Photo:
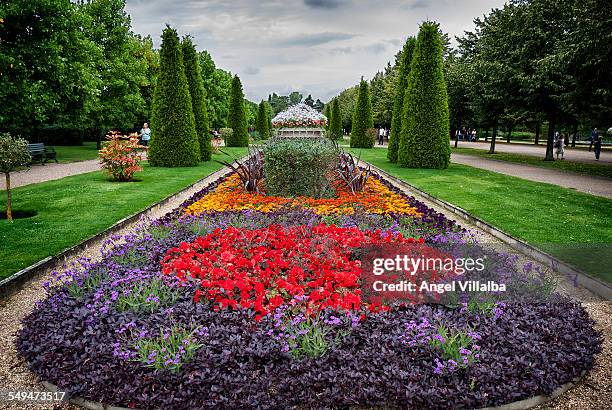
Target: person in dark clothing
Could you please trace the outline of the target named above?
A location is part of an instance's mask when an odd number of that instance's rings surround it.
[[[592,132],[591,133],[589,149],[589,152],[591,152],[591,150],[594,144],[599,137],[599,134],[597,128],[594,128]]]
[[[600,136],[598,136],[596,140],[593,145],[594,145],[595,157],[597,161],[599,161],[602,145],[602,137]]]

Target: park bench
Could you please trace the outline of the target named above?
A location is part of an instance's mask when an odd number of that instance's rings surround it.
[[[53,160],[58,163],[56,156],[56,150],[52,147],[47,147],[42,143],[34,143],[32,144],[28,144],[27,149],[31,156],[30,164],[38,163],[45,164],[48,160]]]

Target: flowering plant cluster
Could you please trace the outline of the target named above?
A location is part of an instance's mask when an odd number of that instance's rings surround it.
[[[138,163],[143,160],[139,150],[147,148],[140,145],[137,135],[123,136],[118,132],[112,131],[105,137],[108,141],[99,153],[101,166],[114,180],[122,182],[131,181],[135,172],[143,170]]]
[[[278,128],[301,128],[324,127],[327,122],[327,118],[322,114],[313,108],[304,103],[299,103],[289,107],[288,109],[277,114],[272,120],[273,127]]]
[[[272,225],[263,229],[250,230],[233,228],[219,229],[204,237],[199,237],[192,243],[182,243],[177,247],[170,249],[162,262],[163,273],[175,275],[181,279],[196,278],[200,285],[194,296],[196,303],[203,297],[214,302],[215,308],[237,307],[255,310],[257,320],[298,296],[305,296],[304,311],[306,315],[327,308],[346,310],[359,310],[362,306],[360,283],[360,261],[351,258],[352,251],[363,245],[414,243],[418,240],[397,235],[383,235],[381,231],[361,231],[356,228],[344,228],[322,224],[307,228],[300,226],[285,228],[279,225]],[[369,310],[378,310],[380,306],[369,304]]]
[[[204,195],[199,199],[186,207],[184,212],[193,216],[205,212],[230,210],[237,211],[249,209],[265,212],[271,212],[288,206],[312,209],[315,213],[323,215],[334,214],[340,214],[349,215],[355,213],[357,208],[361,208],[366,212],[372,214],[399,214],[407,216],[420,217],[422,213],[411,204],[407,198],[390,189],[377,179],[369,177],[363,192],[352,192],[344,186],[336,187],[336,196],[331,198],[314,198],[308,197],[286,198],[245,191],[240,179],[237,175],[232,175],[212,191]]]

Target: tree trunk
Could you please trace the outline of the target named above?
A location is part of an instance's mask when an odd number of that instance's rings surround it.
[[[494,154],[495,152],[495,146],[497,135],[497,126],[496,123],[493,127],[493,133],[491,138],[491,142],[490,149],[488,153],[490,154]]]
[[[539,145],[539,141],[541,129],[541,125],[540,121],[538,121],[536,122],[535,135],[535,145]]]
[[[10,173],[5,173],[6,179],[6,184],[7,200],[6,204],[7,210],[6,212],[8,221],[11,222],[13,221],[12,212],[12,199],[11,188]]]
[[[507,131],[507,143],[509,144],[511,141],[511,136],[513,128],[514,127],[510,126]]]
[[[571,146],[573,149],[576,145],[577,132],[578,126],[578,122],[574,123],[572,134],[572,141]]]
[[[545,161],[554,161],[554,156],[553,152],[554,144],[554,138],[556,123],[556,114],[551,114],[549,118],[549,125],[548,130],[547,141]]]

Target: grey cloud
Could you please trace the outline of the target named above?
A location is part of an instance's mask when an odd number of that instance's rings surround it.
[[[246,74],[249,75],[254,75],[259,74],[260,70],[259,68],[255,67],[247,67],[242,71]]]
[[[339,0],[304,0],[304,4],[309,7],[314,8],[333,9],[337,8],[344,3],[345,3],[345,1]]]
[[[281,47],[308,46],[315,46],[337,41],[348,40],[356,37],[353,34],[336,32],[319,32],[321,33],[302,34],[277,41],[275,45]]]
[[[342,54],[349,55],[355,53],[363,53],[378,54],[382,53],[386,51],[388,47],[388,42],[378,42],[374,43],[365,45],[360,45],[341,47],[337,47],[327,50],[333,55],[337,55]]]

